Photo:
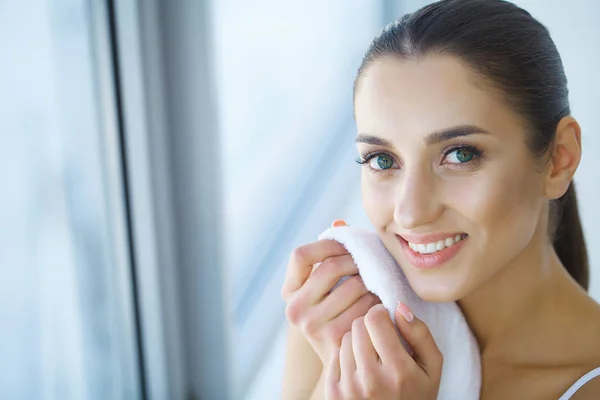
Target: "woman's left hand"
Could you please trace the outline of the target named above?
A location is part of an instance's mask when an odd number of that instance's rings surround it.
[[[415,317],[404,303],[399,303],[396,312],[396,324],[403,338],[408,342],[414,353],[413,358],[404,348],[386,309],[380,304],[373,306],[364,317],[356,319],[353,323],[351,331],[344,335],[340,349],[328,367],[326,378],[326,399],[405,399],[436,400],[440,382],[443,359],[442,355],[425,323]]]

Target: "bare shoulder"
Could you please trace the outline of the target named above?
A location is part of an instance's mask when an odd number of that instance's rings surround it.
[[[577,333],[573,339],[579,343],[580,353],[586,354],[583,357],[582,368],[578,378],[573,381],[573,385],[579,378],[592,371],[596,371],[600,366],[600,305],[594,301],[593,310],[586,315],[586,324],[580,325]],[[600,377],[596,376],[579,388],[571,398],[571,400],[577,400],[600,399]]]
[[[556,341],[552,343],[556,351],[552,353],[557,367],[548,369],[541,368],[538,372],[543,373],[544,377],[538,375],[540,386],[539,396],[535,396],[531,398],[559,398],[581,378],[590,372],[600,367],[600,305],[589,296],[585,301],[580,302],[580,306],[572,310],[572,314],[556,329]],[[600,399],[600,377],[594,377],[577,390],[570,400],[577,400]]]
[[[583,315],[585,322],[577,326],[571,339],[572,343],[578,344],[570,346],[570,351],[578,356],[581,361],[579,367],[579,372],[576,379],[572,379],[572,385],[585,375],[593,371],[600,367],[600,305],[591,299],[593,303],[588,312]],[[600,399],[600,377],[596,376],[588,381],[580,388],[575,393],[570,400],[577,400]]]
[[[600,377],[595,377],[582,386],[571,398],[571,400],[597,400],[600,396]]]

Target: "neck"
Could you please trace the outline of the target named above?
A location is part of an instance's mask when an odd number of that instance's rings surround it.
[[[527,364],[544,356],[543,347],[533,356],[535,346],[543,346],[539,333],[553,326],[556,320],[557,310],[565,306],[563,302],[577,285],[570,277],[544,234],[536,233],[528,246],[521,254],[475,291],[458,302],[472,331],[477,339],[483,359],[501,360],[513,364]]]

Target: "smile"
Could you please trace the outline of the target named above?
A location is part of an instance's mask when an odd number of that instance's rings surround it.
[[[432,254],[450,247],[454,245],[462,240],[466,237],[466,234],[457,234],[456,236],[443,239],[436,242],[426,243],[415,243],[408,241],[409,247],[415,252],[422,254]]]
[[[454,257],[464,245],[469,237],[466,233],[459,234],[447,235],[445,237],[438,235],[434,236],[424,237],[427,241],[416,238],[409,237],[410,241],[401,236],[396,235],[409,262],[411,264],[417,268],[439,268]]]

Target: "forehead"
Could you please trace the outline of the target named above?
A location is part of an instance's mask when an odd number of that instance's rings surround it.
[[[472,124],[493,129],[493,125],[504,125],[516,121],[511,111],[492,90],[483,86],[483,81],[453,56],[433,55],[416,59],[404,60],[392,57],[383,57],[376,60],[364,71],[357,88],[355,103],[355,115],[359,132],[377,133],[383,136],[393,135],[399,131],[421,133],[425,134],[455,125]]]

